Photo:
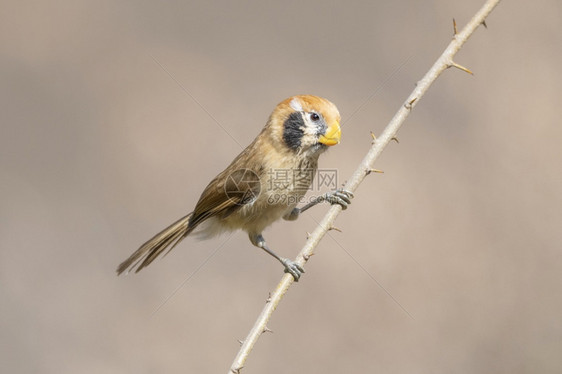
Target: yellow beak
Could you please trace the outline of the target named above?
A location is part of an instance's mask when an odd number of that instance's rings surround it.
[[[332,146],[337,144],[340,142],[341,134],[341,129],[339,124],[336,120],[336,122],[332,123],[327,129],[325,134],[320,136],[319,138],[319,142],[328,146]]]

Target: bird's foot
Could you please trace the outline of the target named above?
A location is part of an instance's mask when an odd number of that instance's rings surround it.
[[[342,189],[339,189],[335,191],[330,193],[325,194],[324,200],[328,202],[333,205],[338,204],[342,207],[342,211],[343,210],[347,209],[348,205],[351,204],[351,200],[355,195],[350,191]]]
[[[287,273],[291,274],[296,282],[298,282],[300,277],[305,271],[302,267],[295,262],[291,260],[283,257],[281,261],[285,268],[284,272]]]

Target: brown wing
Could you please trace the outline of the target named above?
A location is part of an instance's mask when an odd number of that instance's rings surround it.
[[[210,182],[203,192],[196,206],[190,221],[190,226],[195,227],[202,222],[207,219],[214,216],[221,218],[225,218],[238,210],[243,206],[253,201],[258,197],[261,188],[260,179],[261,169],[255,165],[249,165],[247,161],[251,148],[249,147],[244,151],[231,163],[231,165]]]

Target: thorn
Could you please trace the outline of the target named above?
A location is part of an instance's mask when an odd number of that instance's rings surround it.
[[[399,143],[399,139],[396,137],[392,137],[391,140],[394,140],[398,145]]]
[[[384,171],[377,169],[369,169],[366,171],[366,175],[369,175],[374,172],[375,173],[384,173]]]
[[[237,340],[240,345],[243,345],[244,341],[240,340]]]
[[[307,240],[310,238],[311,234],[310,232],[306,232],[307,236]]]
[[[452,67],[451,66],[461,70],[468,73],[472,75],[474,75],[472,71],[465,67],[454,62],[450,62],[452,63],[448,66]]]
[[[417,101],[417,97],[413,99],[403,106],[407,109],[409,110],[413,109],[412,108],[413,103],[416,101]]]
[[[376,140],[376,137],[374,133],[371,131],[370,134],[372,138],[373,144]]]
[[[457,26],[455,18],[453,18],[454,36],[455,35],[459,34],[458,33]]]
[[[341,233],[343,231],[337,227],[333,226],[331,226],[329,230],[329,231],[333,230],[337,231]]]
[[[266,303],[272,302],[271,301],[271,292],[268,293],[268,298],[266,299]]]
[[[311,258],[310,257],[314,255],[314,253],[312,253],[308,255],[306,254],[305,254],[302,256],[305,261],[307,261]]]
[[[270,329],[266,326],[265,326],[262,332],[263,333],[268,332],[273,333],[273,330]]]
[[[485,20],[484,19],[481,23],[487,30],[487,25]]]
[[[240,374],[240,372],[243,367],[242,365],[241,367],[234,369],[235,368],[231,368],[231,372],[235,374]]]

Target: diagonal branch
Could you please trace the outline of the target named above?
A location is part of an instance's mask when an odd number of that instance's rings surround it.
[[[450,67],[455,67],[467,72],[472,73],[468,69],[454,62],[453,58],[472,34],[481,24],[485,24],[485,19],[498,4],[501,0],[488,0],[464,28],[458,33],[454,20],[454,34],[453,39],[439,58],[421,80],[417,83],[416,87],[395,115],[379,137],[374,140],[370,149],[352,176],[343,188],[350,191],[355,191],[364,178],[373,171],[373,164],[391,140],[395,140],[397,132],[411,111],[419,102],[421,98],[441,73]],[[229,373],[239,373],[261,334],[269,330],[266,325],[282,298],[294,281],[293,276],[289,274],[285,274],[278,285],[267,300],[266,304],[246,338],[232,364]],[[333,228],[333,224],[342,209],[340,205],[333,205],[316,228],[310,235],[306,243],[296,258],[296,262],[302,266],[306,263],[325,234]]]

